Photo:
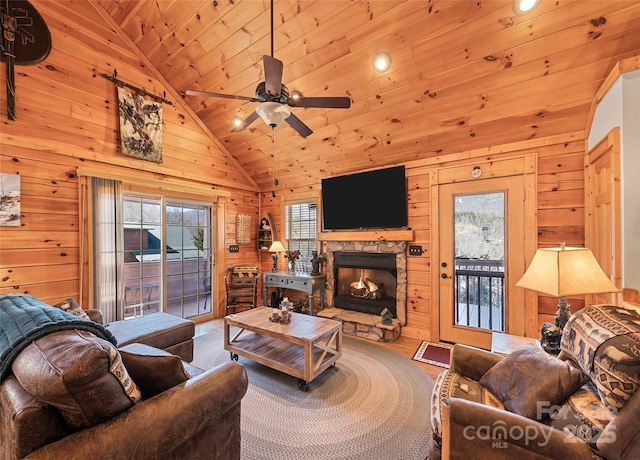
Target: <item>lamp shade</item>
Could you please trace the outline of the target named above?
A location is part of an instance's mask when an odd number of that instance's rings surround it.
[[[530,265],[521,279],[517,282],[516,286],[555,296],[565,296],[589,294],[619,292],[619,290],[602,270],[590,249],[569,247],[563,247],[557,248],[550,248],[538,249]]]
[[[289,117],[291,113],[288,107],[282,104],[275,102],[263,102],[258,105],[255,112],[261,117],[266,124],[273,128],[279,126],[285,119]]]
[[[273,253],[281,252],[285,252],[286,250],[282,244],[279,240],[275,240],[271,245],[268,250],[268,252],[275,252]]]

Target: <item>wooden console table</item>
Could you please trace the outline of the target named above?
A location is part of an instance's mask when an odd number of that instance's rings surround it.
[[[275,272],[263,272],[263,281],[264,305],[268,307],[268,288],[272,287],[276,288],[277,295],[280,296],[280,289],[283,288],[304,292],[308,294],[309,308],[309,314],[314,315],[313,302],[314,292],[319,291],[320,295],[320,308],[324,310],[324,305],[325,287],[326,279],[325,275],[313,275],[309,273],[301,272],[285,272],[277,271]]]

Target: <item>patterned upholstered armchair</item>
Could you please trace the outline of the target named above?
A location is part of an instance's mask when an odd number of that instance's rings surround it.
[[[450,458],[559,459],[640,459],[640,375],[640,314],[633,310],[611,305],[598,305],[584,308],[572,316],[564,329],[559,357],[550,356],[531,343],[503,358],[483,350],[457,345],[453,348],[451,368],[441,374],[437,380],[432,397],[431,419],[434,437],[429,459]]]
[[[238,307],[247,308],[255,308],[257,305],[257,294],[258,282],[260,275],[260,271],[258,267],[253,265],[240,265],[228,268],[225,278],[225,296],[226,314],[235,313]]]

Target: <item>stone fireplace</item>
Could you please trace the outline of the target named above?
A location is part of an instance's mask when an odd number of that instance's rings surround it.
[[[393,341],[400,335],[400,326],[406,324],[407,296],[407,266],[405,241],[323,241],[321,251],[327,254],[326,275],[326,303],[333,307],[326,310],[319,315],[343,320],[343,333],[383,341]],[[382,325],[380,314],[386,308],[393,313],[392,325]],[[381,294],[366,293],[372,284],[383,290]]]

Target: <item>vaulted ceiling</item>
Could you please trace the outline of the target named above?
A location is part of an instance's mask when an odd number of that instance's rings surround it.
[[[231,99],[185,96],[187,89],[254,97],[256,86],[264,80],[262,56],[271,53],[269,0],[96,0],[172,86],[263,190],[271,190],[275,166],[281,187],[287,188],[316,183],[328,176],[404,163],[412,160],[585,129],[593,96],[617,61],[640,54],[640,3],[636,0],[609,1],[597,0],[546,0],[528,16],[515,16],[511,0],[404,0],[318,0],[275,0],[274,56],[284,62],[283,83],[307,96],[347,96],[351,98],[351,109],[292,108],[293,113],[315,131],[305,139],[284,123],[273,132],[260,118],[240,133],[231,133],[233,116],[248,117],[258,103]],[[391,69],[381,74],[373,70],[371,60],[377,51],[388,51],[392,57]]]

